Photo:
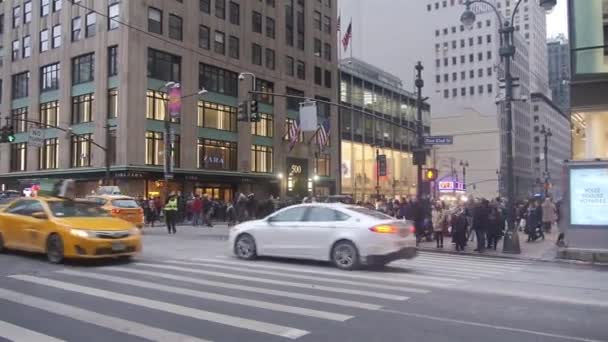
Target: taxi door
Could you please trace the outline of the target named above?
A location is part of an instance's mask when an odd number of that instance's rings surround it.
[[[4,211],[0,214],[0,223],[2,226],[2,233],[5,245],[9,248],[23,249],[25,241],[25,234],[23,224],[23,220],[27,214],[27,209],[32,200],[28,199],[21,199],[14,202]]]
[[[48,215],[42,204],[39,200],[34,200],[29,202],[24,216],[23,214],[21,226],[23,227],[23,248],[32,251],[44,252],[46,248],[46,242],[47,230],[50,224],[48,216],[35,218],[32,215],[36,213],[42,213]]]

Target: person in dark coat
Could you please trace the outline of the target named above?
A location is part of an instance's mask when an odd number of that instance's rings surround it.
[[[451,219],[452,233],[454,240],[456,244],[456,251],[464,251],[466,243],[467,237],[466,235],[467,231],[467,220],[465,212],[462,207],[458,207],[452,215]]]
[[[485,243],[485,236],[488,226],[489,222],[489,202],[485,199],[483,199],[478,207],[474,209],[473,218],[473,229],[475,230],[477,241],[477,247],[474,251],[481,253],[484,251]]]
[[[488,223],[486,235],[487,235],[487,248],[496,250],[497,248],[498,239],[500,231],[500,215],[497,207],[491,207],[489,211]]]

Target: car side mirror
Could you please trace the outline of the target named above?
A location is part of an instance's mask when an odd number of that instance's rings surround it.
[[[43,212],[36,212],[31,215],[31,216],[36,219],[44,220],[48,218],[48,216]]]
[[[273,216],[271,216],[267,218],[267,222],[271,224],[276,221],[275,217]]]

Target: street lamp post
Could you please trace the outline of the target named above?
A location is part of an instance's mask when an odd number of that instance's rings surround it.
[[[543,124],[540,132],[544,137],[544,145],[543,149],[544,155],[544,195],[545,199],[549,194],[549,190],[550,173],[548,169],[548,138],[553,136],[550,128],[546,128]]]
[[[376,200],[379,201],[380,199],[380,156],[379,147],[376,147]]]
[[[422,72],[424,68],[421,62],[419,60],[415,67],[416,73],[415,86],[417,89],[417,97],[416,101],[417,111],[417,124],[416,128],[417,136],[417,146],[420,154],[424,147],[424,136],[423,138],[424,131],[422,119],[422,108],[423,102],[422,93],[422,89],[424,86],[424,82],[422,78]],[[423,177],[423,165],[419,159],[417,167],[417,197],[419,201],[422,199],[422,195],[423,193],[422,189]]]
[[[520,253],[519,239],[515,227],[515,199],[513,157],[513,120],[512,105],[513,99],[514,79],[511,73],[511,63],[515,55],[516,49],[514,43],[514,35],[515,29],[513,25],[514,19],[519,7],[523,0],[518,0],[511,15],[511,20],[503,22],[501,15],[493,3],[485,0],[466,0],[464,4],[466,8],[460,19],[464,26],[470,28],[475,23],[476,17],[475,13],[471,9],[471,5],[475,3],[482,3],[492,8],[498,17],[499,29],[499,33],[501,36],[501,42],[499,50],[499,54],[504,63],[505,93],[504,105],[507,124],[505,128],[506,132],[506,171],[507,193],[507,221],[508,231],[504,239],[503,252],[508,253]],[[557,0],[540,0],[539,3],[545,10],[549,10],[555,6]]]
[[[463,181],[462,181],[466,188],[466,168],[470,166],[469,165],[468,161],[462,161],[461,159],[460,164],[460,165],[462,168]]]

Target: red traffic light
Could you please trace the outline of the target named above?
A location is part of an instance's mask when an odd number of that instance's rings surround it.
[[[438,177],[438,170],[433,168],[431,168],[425,170],[425,180],[428,181],[435,181]]]

